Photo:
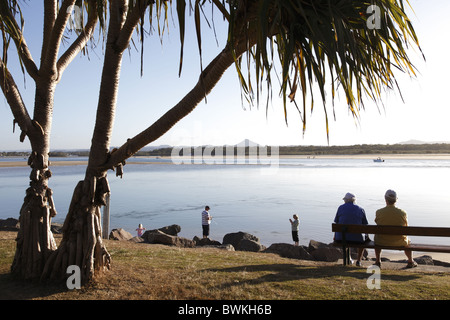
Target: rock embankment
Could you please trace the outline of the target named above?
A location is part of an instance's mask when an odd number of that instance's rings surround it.
[[[207,238],[206,239],[195,236],[192,240],[177,236],[181,229],[180,225],[171,225],[158,229],[146,231],[141,237],[134,237],[128,232],[123,229],[115,229],[111,231],[109,238],[113,240],[132,241],[153,244],[160,244],[187,248],[202,247],[213,247],[233,251],[242,251],[272,253],[277,254],[283,257],[296,259],[335,262],[342,257],[342,250],[327,244],[311,240],[308,247],[302,246],[295,246],[291,244],[283,243],[279,243],[273,244],[268,248],[261,244],[259,238],[249,233],[240,231],[226,234],[221,242]]]
[[[204,247],[211,247],[231,251],[245,251],[277,254],[282,257],[294,259],[331,262],[335,262],[342,258],[342,250],[332,245],[312,240],[311,239],[308,246],[295,246],[291,244],[283,243],[276,243],[266,247],[260,243],[259,238],[249,233],[240,231],[226,234],[221,242],[207,238],[206,239],[195,236],[192,240],[178,236],[181,230],[179,225],[174,224],[157,229],[147,231],[140,237],[135,237],[130,233],[122,228],[114,229],[110,232],[109,239],[120,241],[132,241],[137,243],[158,244],[187,248]],[[436,260],[429,256],[426,255],[414,258],[417,263],[422,265],[450,267],[450,263]],[[0,219],[0,231],[18,231],[20,227],[19,220],[12,218],[4,219]],[[52,223],[51,229],[53,233],[61,233],[62,224]],[[352,253],[352,258],[356,258],[356,252],[354,252],[354,257]],[[383,258],[386,262],[390,259]]]
[[[192,240],[177,236],[181,229],[179,225],[172,225],[158,229],[146,231],[142,237],[134,237],[129,233],[122,229],[116,229],[111,232],[110,239],[117,240],[125,240],[153,244],[161,244],[165,245],[189,248],[202,247],[212,247],[232,251],[245,251],[277,254],[282,257],[294,259],[329,262],[336,262],[342,258],[342,249],[329,244],[313,240],[310,241],[308,246],[295,246],[291,244],[283,243],[276,243],[266,247],[260,243],[259,238],[249,233],[240,231],[226,234],[221,242],[207,238],[206,239],[195,236]],[[424,255],[413,259],[418,263],[424,265],[450,267],[450,263],[435,260],[430,256]],[[356,260],[356,249],[352,254],[352,258]],[[367,251],[362,257],[367,260]],[[390,261],[386,258],[383,258],[384,261]]]

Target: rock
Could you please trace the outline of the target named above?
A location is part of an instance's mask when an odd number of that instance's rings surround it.
[[[163,227],[158,229],[160,231],[165,233],[169,235],[176,236],[181,232],[181,226],[174,224],[172,225]]]
[[[320,249],[318,248],[328,247],[328,245],[322,242],[317,241],[313,240],[310,240],[308,248],[308,252],[313,252],[315,250]]]
[[[239,242],[237,249],[238,250],[243,251],[258,252],[263,251],[267,248],[255,240],[243,239]]]
[[[416,258],[414,258],[414,260],[417,264],[424,265],[434,265],[434,262],[431,256],[428,255],[424,255]]]
[[[450,263],[448,262],[437,260],[433,260],[433,264],[436,266],[450,267]]]
[[[12,218],[9,218],[5,219],[0,219],[0,231],[19,231],[20,227],[20,223],[18,219]],[[50,227],[52,232],[52,233],[61,234],[62,232],[62,224],[60,224],[52,222]]]
[[[335,262],[342,258],[342,249],[334,246],[333,244],[328,244],[314,240],[310,240],[308,248],[308,251],[311,255],[314,260],[319,261],[331,262]]]
[[[129,240],[129,241],[137,243],[141,243],[145,241],[142,237],[136,236],[130,239]]]
[[[160,231],[154,231],[156,232],[149,233],[147,237],[147,241],[146,242],[154,244],[161,244],[174,246],[181,247],[188,247],[190,248],[195,247],[195,242],[192,240],[176,236],[173,236]]]
[[[58,234],[62,234],[62,232],[63,224],[53,223],[51,223],[51,229],[52,233]]]
[[[297,259],[306,260],[313,260],[312,256],[310,254],[306,249],[306,247],[302,246],[295,246],[291,244],[283,243],[277,243],[273,244],[268,248],[264,250],[264,252],[269,253],[274,253],[280,255],[281,257]]]
[[[196,244],[196,246],[219,246],[222,244],[218,241],[209,239],[210,238],[200,238],[196,236],[193,239],[193,240]]]
[[[20,227],[20,224],[18,219],[12,218],[9,218],[5,219],[0,219],[0,231],[18,231]]]
[[[143,235],[142,236],[143,239],[148,242],[147,237],[152,233],[159,232],[157,231],[162,232],[169,235],[176,236],[177,236],[180,231],[181,231],[181,227],[178,225],[174,224],[172,225],[163,227],[158,229],[150,230],[145,231]]]
[[[248,240],[252,240],[258,243],[259,243],[259,238],[248,233],[239,231],[240,232],[226,234],[223,239],[222,243],[225,244],[231,244],[237,250],[238,250],[239,244],[240,241],[245,239]]]
[[[342,258],[342,251],[336,248],[332,247],[321,247],[311,252],[311,256],[315,259],[314,260],[320,261],[331,262],[335,262]]]
[[[117,228],[119,229],[114,229],[110,232],[109,239],[112,240],[120,240],[118,241],[129,240],[133,238],[133,237],[130,233],[125,230],[121,228]]]

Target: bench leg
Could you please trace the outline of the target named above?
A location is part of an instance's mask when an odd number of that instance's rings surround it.
[[[343,265],[346,266],[348,262],[348,250],[347,252],[348,248],[345,246],[342,247],[343,253]]]

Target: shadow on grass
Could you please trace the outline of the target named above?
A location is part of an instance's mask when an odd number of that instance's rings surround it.
[[[244,272],[251,273],[264,273],[266,274],[255,279],[251,279],[237,282],[231,281],[220,286],[225,287],[237,286],[247,284],[258,284],[266,282],[285,282],[298,280],[315,279],[321,279],[337,277],[348,277],[360,280],[366,280],[373,273],[367,273],[365,268],[355,268],[336,265],[328,266],[317,266],[311,267],[294,264],[265,264],[261,265],[251,265],[227,268],[222,268],[208,269],[205,271],[232,273],[240,273]],[[382,279],[399,282],[411,281],[420,278],[420,275],[408,273],[409,274],[396,274],[386,273],[382,271]]]
[[[36,281],[30,281],[20,280],[15,278],[9,273],[5,274],[0,274],[0,300],[27,300],[37,298],[44,298],[55,294],[64,292],[68,291],[68,290],[64,283],[58,284],[49,284],[43,283]]]

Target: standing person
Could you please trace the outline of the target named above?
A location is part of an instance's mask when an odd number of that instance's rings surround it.
[[[299,224],[298,215],[296,214],[293,215],[294,220],[290,219],[289,220],[291,224],[292,230],[292,238],[294,242],[294,245],[297,246],[299,245],[299,238],[298,234],[299,228]]]
[[[383,208],[376,211],[376,216],[375,221],[377,225],[385,225],[408,226],[407,215],[405,211],[396,207],[397,195],[394,190],[388,189],[385,194],[385,199],[386,207]],[[376,234],[374,238],[375,245],[396,246],[405,246],[409,245],[410,241],[406,235],[378,235]],[[413,259],[411,250],[405,249],[404,252],[408,259],[407,268],[412,268],[417,266],[417,264]],[[376,260],[375,265],[381,267],[381,262],[380,258],[381,254],[381,249],[375,248]]]
[[[144,229],[145,230],[146,230],[143,226],[142,224],[139,224],[137,229],[136,229],[138,237],[142,237]]]
[[[350,193],[346,193],[343,199],[344,203],[338,208],[334,222],[338,224],[363,224],[367,225],[368,223],[364,209],[359,206],[355,204],[356,198],[354,194]],[[365,241],[362,234],[348,233],[346,235],[346,241],[350,243],[352,242],[357,243],[362,243]],[[361,258],[365,248],[358,248],[358,251],[356,265],[361,267]],[[342,232],[336,232],[335,235],[334,240],[338,242],[342,240]]]
[[[208,238],[210,229],[210,225],[212,218],[212,217],[209,213],[210,208],[208,207],[210,206],[205,206],[205,210],[202,213],[202,222],[203,238]]]

